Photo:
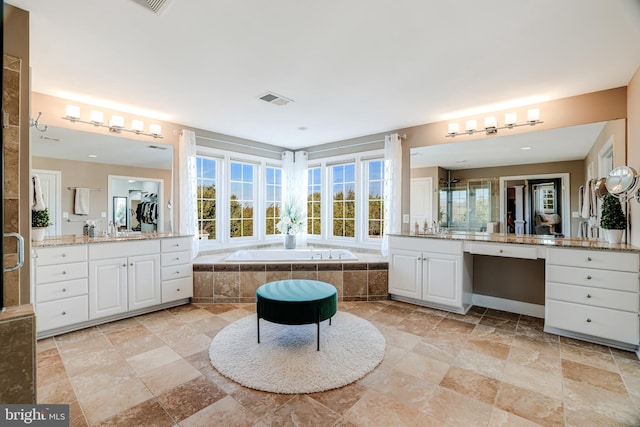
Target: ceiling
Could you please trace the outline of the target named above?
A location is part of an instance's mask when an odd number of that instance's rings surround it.
[[[444,144],[421,147],[411,149],[411,168],[439,166],[446,169],[455,170],[470,168],[477,168],[577,160],[585,159],[607,122],[589,124],[555,129],[545,130],[467,141],[459,140],[449,144]],[[464,139],[464,135],[456,138]]]
[[[640,63],[640,2],[636,0],[552,0],[524,1],[502,0],[393,0],[326,0],[318,3],[295,0],[171,0],[157,15],[132,0],[7,0],[9,4],[30,11],[32,87],[34,91],[202,129],[294,149],[443,120],[445,115],[463,110],[532,97],[555,99],[627,85]],[[257,99],[269,90],[294,101],[286,106],[277,106]]]

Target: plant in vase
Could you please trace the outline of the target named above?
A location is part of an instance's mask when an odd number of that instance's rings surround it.
[[[280,216],[280,221],[276,224],[276,228],[285,235],[284,245],[286,249],[294,249],[296,245],[295,235],[303,231],[306,219],[306,214],[299,208],[292,204],[287,204],[283,209]]]
[[[619,200],[614,196],[610,194],[607,194],[603,196],[602,212],[600,223],[601,228],[605,230],[608,243],[621,243],[623,233],[627,225],[627,221]]]
[[[32,241],[40,241],[44,240],[46,229],[49,225],[49,216],[48,211],[46,208],[43,210],[38,210],[40,211],[32,210],[31,228],[32,226]]]

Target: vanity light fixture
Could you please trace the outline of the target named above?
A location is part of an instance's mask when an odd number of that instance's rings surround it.
[[[477,124],[476,120],[467,120],[465,124],[465,132],[460,132],[459,129],[458,123],[448,123],[448,132],[444,137],[454,137],[466,134],[471,135],[478,132],[484,132],[488,135],[497,133],[500,129],[511,129],[515,127],[528,126],[532,126],[544,122],[540,120],[540,110],[536,108],[527,110],[527,119],[526,123],[517,124],[517,113],[506,113],[505,116],[504,126],[499,126],[495,116],[489,116],[484,118],[484,129],[477,129]]]
[[[80,117],[80,107],[72,105],[66,105],[66,114],[62,119],[68,120],[74,123],[78,122],[93,125],[97,127],[104,127],[115,133],[127,132],[148,136],[155,138],[163,138],[161,134],[161,126],[158,124],[151,124],[149,127],[149,133],[144,133],[144,122],[140,120],[132,120],[131,130],[124,127],[125,123],[124,117],[117,115],[112,116],[108,124],[104,124],[104,113],[93,109],[90,113],[89,121],[81,120]]]
[[[90,122],[97,126],[98,126],[104,123],[104,115],[101,111],[92,110],[90,113]]]

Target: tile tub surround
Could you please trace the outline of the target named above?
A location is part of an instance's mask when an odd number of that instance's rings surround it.
[[[255,304],[191,304],[102,325],[38,341],[38,403],[69,403],[73,426],[175,426],[237,425],[246,426],[312,425],[317,426],[628,426],[640,425],[640,361],[631,353],[543,333],[540,319],[476,307],[465,316],[392,301],[373,302],[339,302],[339,309],[363,317],[380,329],[387,342],[383,363],[363,379],[339,389],[306,395],[280,395],[247,389],[222,376],[212,367],[208,357],[208,348],[214,336],[227,324],[255,312]]]
[[[375,301],[388,299],[388,263],[379,261],[378,257],[370,262],[316,263],[311,262],[291,263],[225,263],[221,262],[201,263],[196,259],[193,266],[194,276],[194,303],[255,303],[255,293],[258,287],[268,282],[287,279],[306,279],[319,280],[333,285],[337,289],[339,301]]]

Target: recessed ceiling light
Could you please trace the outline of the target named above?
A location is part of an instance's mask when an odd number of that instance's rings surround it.
[[[304,126],[300,126],[299,128],[298,126],[298,130],[303,131],[307,130],[308,128]]]
[[[532,147],[528,146],[524,147],[521,147],[521,150],[531,150]]]
[[[91,155],[88,155],[88,157],[93,158],[97,158],[98,156],[93,154],[89,154]]]
[[[457,161],[455,162],[457,163],[467,163],[467,160],[459,160]]]

